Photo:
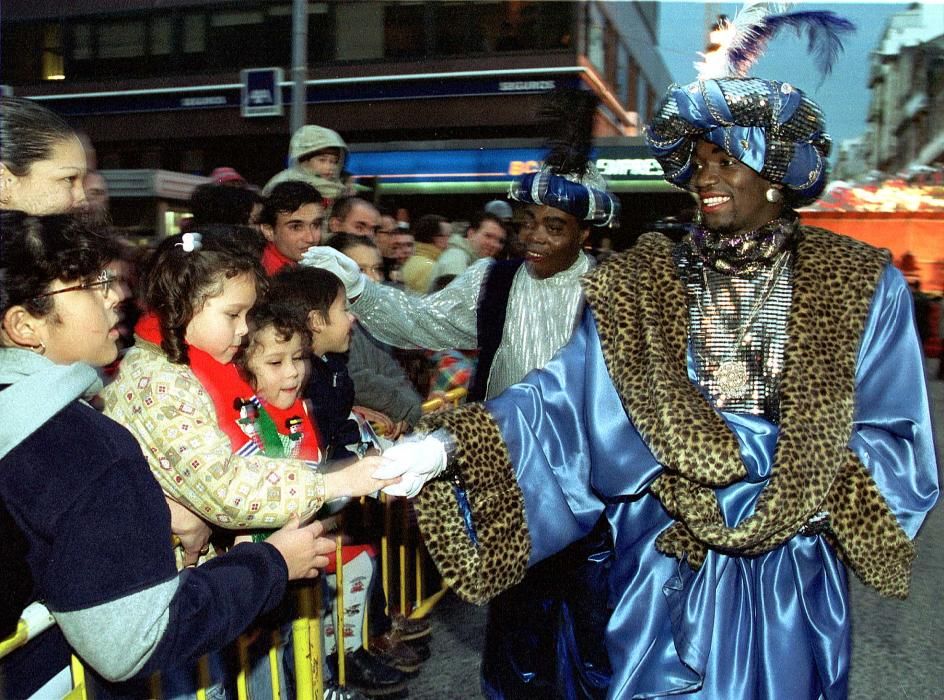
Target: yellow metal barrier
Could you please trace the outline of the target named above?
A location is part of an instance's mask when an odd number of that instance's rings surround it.
[[[384,530],[381,540],[382,582],[389,606],[392,599],[392,591],[390,555],[394,539],[397,543],[398,565],[398,579],[397,594],[400,614],[414,618],[424,618],[447,592],[445,584],[429,596],[425,595],[425,584],[430,567],[435,568],[416,529],[410,521],[410,503],[402,499],[396,500],[383,496],[382,500],[384,508]],[[422,403],[423,413],[429,413],[446,408],[456,407],[465,399],[468,391],[464,388],[457,388]],[[396,520],[393,511],[397,504],[402,508],[398,533],[393,533],[392,526]],[[414,575],[413,587],[414,597],[410,601],[408,573],[411,567]]]
[[[336,610],[335,639],[338,662],[338,686],[342,688],[346,686],[345,655],[346,648],[345,641],[345,634],[344,613],[345,615],[343,584],[344,586],[343,569],[342,539],[339,534],[336,538],[336,553],[335,565],[336,585],[336,599],[335,606]]]
[[[421,404],[423,413],[430,413],[446,407],[454,407],[459,405],[465,398],[468,392],[466,388],[459,387],[446,392],[440,396],[429,399]]]
[[[71,692],[65,696],[65,700],[87,700],[88,696],[85,681],[84,667],[77,657],[71,656],[71,668],[73,684],[73,688]]]
[[[29,629],[28,624],[25,620],[21,618],[18,623],[16,631],[11,635],[0,642],[0,658],[2,658],[14,650],[26,644],[29,638]]]
[[[321,602],[321,583],[319,578],[313,585],[304,585],[297,589],[296,598],[299,616],[292,622],[292,639],[295,663],[296,697],[300,700],[313,700],[322,698],[324,694],[321,664],[322,654],[322,643],[320,618]]]
[[[46,607],[39,603],[32,603],[24,610],[14,633],[4,639],[0,640],[0,658],[4,657],[23,646],[56,623]],[[87,700],[88,695],[85,680],[84,668],[77,657],[71,656],[70,667],[72,678],[72,689],[64,696],[64,700]]]

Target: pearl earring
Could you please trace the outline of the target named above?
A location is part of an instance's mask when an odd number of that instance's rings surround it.
[[[783,196],[780,190],[773,187],[771,187],[766,190],[765,195],[766,200],[771,203],[776,203],[782,201]]]

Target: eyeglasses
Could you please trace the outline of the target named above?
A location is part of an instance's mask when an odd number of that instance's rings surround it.
[[[102,270],[94,280],[82,282],[82,283],[57,290],[40,294],[33,297],[35,299],[47,297],[67,292],[86,290],[99,290],[104,298],[113,290],[113,284],[120,278],[109,270]]]

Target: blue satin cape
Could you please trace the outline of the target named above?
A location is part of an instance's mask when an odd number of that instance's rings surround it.
[[[845,568],[821,536],[796,536],[780,548],[756,557],[733,557],[710,551],[700,571],[655,550],[655,539],[672,521],[648,487],[661,468],[627,417],[605,367],[593,318],[587,310],[572,339],[543,370],[537,370],[485,406],[502,429],[524,497],[534,565],[587,534],[602,515],[608,520],[614,545],[609,584],[612,613],[604,635],[612,669],[608,698],[650,698],[668,695],[717,700],[825,698],[847,698],[850,651],[850,616]],[[910,293],[899,272],[889,265],[876,288],[858,358],[854,429],[850,444],[873,477],[905,532],[913,538],[938,496],[938,481],[922,356],[917,339]],[[750,513],[770,474],[779,427],[761,417],[723,413],[738,438],[749,475],[743,481],[717,491],[725,519],[733,526]],[[689,357],[689,376],[695,380]]]

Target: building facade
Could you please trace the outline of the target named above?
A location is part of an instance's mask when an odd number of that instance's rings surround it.
[[[657,46],[659,4],[650,2],[575,2],[477,1],[407,2],[366,0],[357,2],[308,2],[306,122],[336,129],[352,148],[351,172],[379,198],[418,198],[461,192],[467,196],[466,209],[495,196],[522,167],[535,167],[542,134],[537,117],[543,94],[557,87],[587,88],[601,97],[594,133],[610,142],[602,160],[621,191],[662,194],[643,206],[625,206],[624,226],[637,231],[663,212],[678,209],[677,194],[670,200],[657,163],[645,154],[639,134],[670,78]],[[231,166],[259,186],[285,166],[290,135],[292,0],[123,0],[72,0],[68,3],[5,0],[0,28],[4,89],[42,102],[87,133],[97,152],[97,165],[103,172],[140,170],[204,176],[219,166]],[[431,172],[422,155],[483,150],[489,167],[468,166],[462,186],[439,177],[414,177]],[[160,215],[173,218],[180,207],[164,201]],[[399,152],[414,154],[413,166],[394,156]],[[406,202],[431,210],[433,202]],[[120,222],[147,229],[150,222]],[[112,192],[120,211],[122,192]],[[521,145],[521,154],[503,150]]]
[[[944,164],[944,4],[916,3],[892,17],[872,57],[869,86],[871,93],[866,140],[869,168],[889,174],[905,173],[917,167]]]

